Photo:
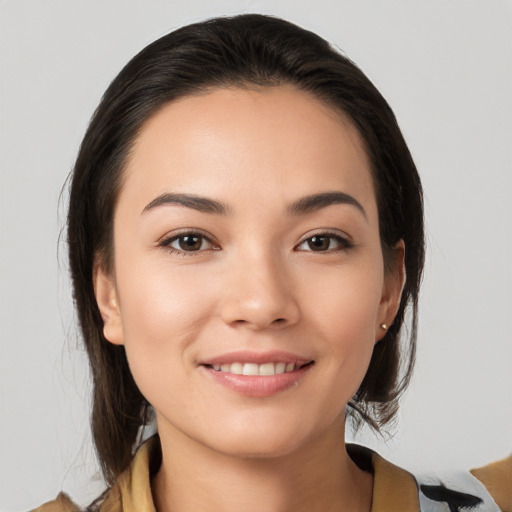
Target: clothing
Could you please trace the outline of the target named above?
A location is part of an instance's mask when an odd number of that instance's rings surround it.
[[[508,458],[495,462],[484,467],[471,470],[470,473],[480,481],[486,488],[492,496],[494,500],[501,510],[505,512],[512,512],[512,454]]]
[[[471,492],[463,492],[460,487],[456,489],[448,489],[433,479],[418,480],[411,474],[387,461],[371,450],[357,445],[348,445],[347,449],[349,454],[361,469],[372,471],[374,476],[373,497],[371,512],[439,512],[443,511],[488,512],[512,512],[512,456],[504,461],[473,471],[474,477],[466,473],[466,477],[473,480],[468,486]],[[152,499],[150,483],[150,456],[159,438],[155,436],[141,446],[135,456],[129,469],[122,474],[99,507],[99,512],[156,512]],[[81,510],[62,492],[57,499],[43,505],[31,512],[77,512]],[[496,503],[488,492],[496,493]],[[501,477],[497,480],[492,477],[497,474]],[[494,483],[495,487],[489,486],[489,482]],[[500,503],[501,510],[496,504]],[[477,478],[481,478],[481,484]]]

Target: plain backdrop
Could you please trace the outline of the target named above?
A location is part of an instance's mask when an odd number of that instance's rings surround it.
[[[512,451],[512,5],[511,0],[291,0],[281,1],[203,0],[0,0],[0,435],[0,512],[26,510],[54,497],[62,488],[84,504],[101,488],[88,429],[90,383],[73,316],[64,246],[58,239],[64,224],[66,197],[58,199],[88,121],[105,88],[129,58],[151,41],[181,25],[218,15],[254,12],[275,14],[317,32],[343,50],[365,71],[392,105],[419,168],[425,187],[428,251],[420,313],[418,363],[412,385],[404,399],[396,432],[383,441],[364,431],[355,440],[372,446],[392,461],[412,470],[440,472],[483,465]]]

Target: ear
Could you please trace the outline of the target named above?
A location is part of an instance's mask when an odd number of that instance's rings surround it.
[[[402,239],[391,249],[391,261],[386,265],[387,269],[385,273],[381,301],[379,305],[379,312],[377,316],[377,324],[375,328],[376,335],[375,336],[376,342],[380,341],[385,335],[389,327],[393,322],[399,308],[402,294],[406,279],[405,262],[405,245]]]
[[[110,342],[117,345],[124,345],[124,335],[122,321],[114,278],[106,272],[100,264],[96,264],[94,269],[93,278],[94,290],[96,299],[104,325],[103,330],[104,337]]]

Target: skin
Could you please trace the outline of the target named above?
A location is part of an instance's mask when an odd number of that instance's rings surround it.
[[[379,235],[378,214],[369,162],[360,136],[348,120],[309,95],[286,85],[258,90],[218,89],[203,95],[183,98],[164,107],[143,126],[127,165],[114,219],[114,271],[110,274],[97,265],[95,276],[96,297],[103,317],[105,337],[112,343],[124,345],[132,373],[142,393],[155,408],[162,447],[163,463],[151,486],[158,512],[254,510],[280,511],[331,510],[369,511],[371,505],[372,476],[360,470],[347,455],[344,442],[345,406],[358,388],[368,367],[374,345],[385,333],[380,324],[391,324],[398,307],[403,281],[403,243],[394,248],[397,272],[385,275]],[[256,352],[283,350],[315,362],[295,385],[268,397],[245,396],[214,381],[200,362],[237,350]],[[148,208],[155,199],[166,193],[202,196],[224,204],[228,213],[210,213],[168,202]],[[289,206],[308,195],[342,191],[359,203],[335,203],[298,214],[289,212]],[[193,251],[182,251],[178,234],[204,234]]]

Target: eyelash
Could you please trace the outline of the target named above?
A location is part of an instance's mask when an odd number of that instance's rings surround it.
[[[205,251],[206,250],[218,250],[221,248],[213,242],[206,234],[196,230],[197,231],[184,231],[179,233],[175,233],[170,236],[163,239],[158,243],[158,247],[165,247],[172,254],[176,254],[184,256],[196,256]],[[185,238],[197,238],[200,240],[201,244],[200,248],[196,250],[185,250],[172,247],[171,244]],[[208,243],[211,247],[207,249],[202,248],[204,242]]]
[[[347,236],[343,236],[338,232],[323,231],[315,234],[311,235],[304,239],[297,245],[295,250],[300,250],[299,248],[304,244],[308,243],[309,249],[306,249],[307,252],[330,253],[335,253],[340,252],[354,248],[354,244]],[[316,250],[311,248],[311,245],[309,245],[314,239],[329,239],[329,246],[326,250]],[[339,246],[335,248],[330,247],[333,241]]]
[[[213,242],[207,235],[199,231],[185,231],[177,234],[174,234],[161,240],[158,244],[159,247],[165,247],[172,254],[178,254],[184,256],[194,256],[198,255],[206,250],[220,250],[220,247]],[[300,247],[304,244],[308,244],[309,249],[301,249],[307,252],[334,253],[351,249],[355,246],[347,237],[341,235],[337,232],[328,232],[324,231],[311,235],[300,242],[293,250],[300,251]],[[177,242],[186,238],[197,238],[201,243],[199,248],[195,250],[185,250],[181,248],[172,247],[172,243]],[[315,239],[328,239],[329,245],[326,249],[316,250],[312,248],[311,244]],[[339,246],[335,248],[330,247],[333,241]],[[201,248],[205,242],[211,246],[207,248]]]

